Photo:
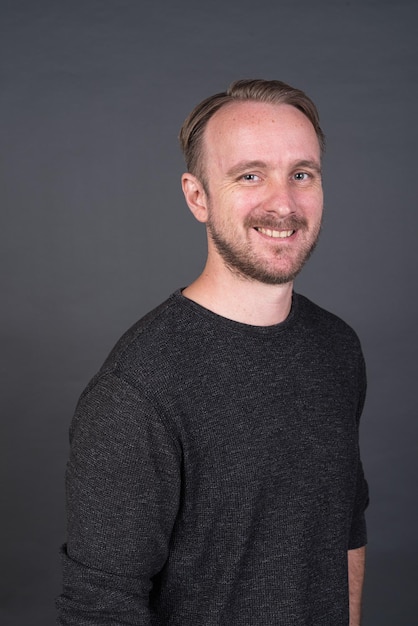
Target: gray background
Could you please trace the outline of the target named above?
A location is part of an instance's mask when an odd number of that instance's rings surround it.
[[[55,622],[53,600],[60,588],[58,548],[65,538],[63,478],[68,449],[67,430],[78,395],[119,336],[133,322],[178,287],[186,285],[201,270],[205,256],[204,229],[189,215],[178,182],[183,166],[176,136],[184,117],[199,100],[242,77],[279,78],[304,89],[317,102],[328,141],[325,169],[326,217],[320,246],[297,282],[297,289],[349,321],[360,334],[368,364],[370,389],[362,426],[363,457],[371,489],[369,561],[365,600],[365,626],[418,625],[417,578],[418,549],[416,377],[417,147],[417,3],[405,0],[237,1],[46,1],[0,1],[1,88],[1,341],[2,427],[1,623],[10,626],[43,625]]]

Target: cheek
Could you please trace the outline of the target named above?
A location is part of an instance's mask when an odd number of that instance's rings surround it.
[[[230,190],[219,195],[219,205],[218,203],[220,217],[223,218],[233,220],[238,220],[245,217],[259,203],[255,193],[250,194],[242,190]]]
[[[311,215],[320,217],[322,215],[323,205],[323,196],[322,189],[319,189],[314,192],[307,194],[300,194],[298,202],[299,206],[304,210]]]
[[[253,189],[242,189],[234,191],[231,196],[232,205],[236,214],[244,218],[256,209],[263,207],[266,201],[265,195],[261,189],[251,188]]]

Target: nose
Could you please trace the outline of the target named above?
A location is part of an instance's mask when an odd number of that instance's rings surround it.
[[[275,180],[270,183],[268,193],[265,202],[265,210],[270,213],[274,213],[280,217],[284,217],[294,212],[295,212],[295,203],[291,186],[288,181],[282,180]]]

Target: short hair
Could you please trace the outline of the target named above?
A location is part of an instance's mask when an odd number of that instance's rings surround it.
[[[202,141],[204,131],[209,120],[220,108],[230,103],[244,101],[253,101],[274,104],[288,104],[300,110],[309,120],[312,124],[317,135],[322,155],[325,150],[325,136],[320,126],[318,112],[314,103],[304,92],[278,80],[244,79],[233,82],[226,92],[222,92],[209,97],[196,106],[184,122],[180,130],[179,139],[189,173],[196,175],[204,183],[204,175]]]

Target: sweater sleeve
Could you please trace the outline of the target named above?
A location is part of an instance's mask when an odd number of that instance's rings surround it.
[[[359,452],[359,457],[357,471],[356,488],[351,527],[349,537],[348,549],[357,549],[367,544],[367,532],[365,516],[365,511],[369,503],[369,494],[368,485],[364,475],[363,467],[361,461]],[[366,370],[363,356],[360,354],[359,379],[359,385],[360,391],[357,412],[357,436],[359,436],[359,427],[361,415],[364,407],[367,387]]]
[[[113,373],[98,378],[93,386],[81,397],[70,430],[71,451],[66,474],[68,525],[67,543],[63,548],[63,592],[57,602],[59,616],[58,623],[63,626],[99,626],[105,623],[148,626],[151,622],[148,598],[152,585],[151,580],[162,569],[167,558],[169,541],[178,509],[180,489],[180,453],[178,445],[161,420],[155,409],[139,391]]]

